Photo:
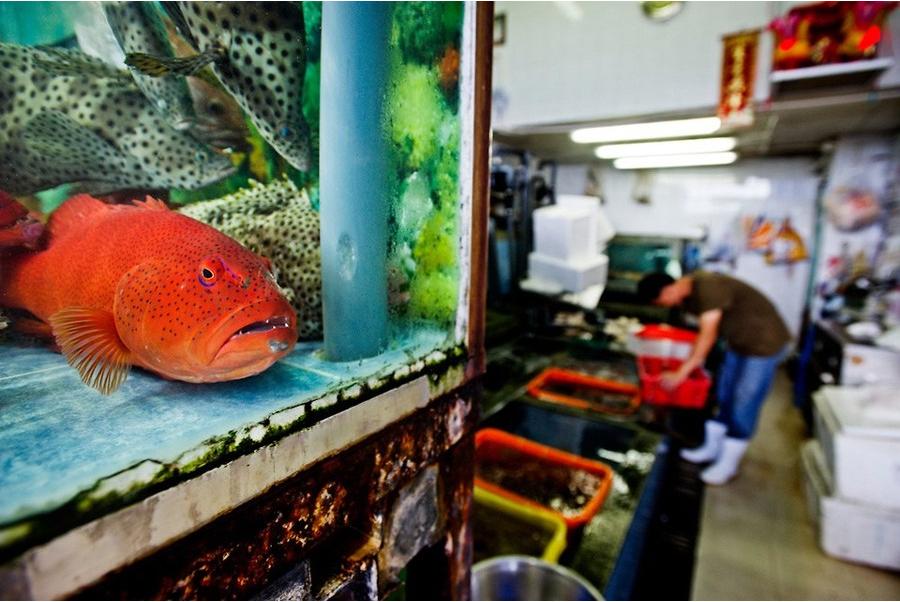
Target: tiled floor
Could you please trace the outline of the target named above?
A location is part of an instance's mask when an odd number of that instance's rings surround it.
[[[782,374],[763,410],[757,435],[750,446],[739,476],[727,486],[706,488],[692,598],[696,600],[723,600],[779,599],[800,600],[871,599],[900,600],[900,575],[840,561],[826,556],[818,546],[818,534],[808,517],[799,452],[805,435],[801,416],[791,403],[791,385]]]

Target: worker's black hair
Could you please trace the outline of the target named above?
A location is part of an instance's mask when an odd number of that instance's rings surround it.
[[[637,293],[640,302],[646,304],[651,304],[657,300],[663,288],[671,284],[675,281],[672,277],[665,273],[661,272],[655,272],[647,275],[642,278],[638,284]]]

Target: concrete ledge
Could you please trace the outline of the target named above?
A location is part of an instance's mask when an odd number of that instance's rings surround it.
[[[462,372],[436,389],[425,376],[358,404],[282,439],[114,513],[72,530],[43,545],[35,547],[0,569],[0,598],[61,599],[94,582],[112,570],[135,561],[184,536],[264,492],[271,487],[315,463],[360,441],[428,404],[435,396],[462,383]]]

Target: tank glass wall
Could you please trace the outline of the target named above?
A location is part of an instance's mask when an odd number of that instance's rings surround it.
[[[0,156],[16,153],[20,140],[28,140],[28,149],[0,168],[0,188],[45,221],[70,196],[84,191],[109,203],[127,203],[150,194],[186,215],[211,225],[272,262],[279,284],[297,314],[300,341],[323,339],[321,250],[338,241],[320,240],[320,233],[336,237],[341,229],[322,229],[319,220],[323,204],[320,185],[322,49],[323,4],[315,2],[291,3],[296,12],[267,3],[222,3],[225,11],[210,13],[199,3],[177,3],[176,13],[154,2],[128,12],[129,3],[119,3],[118,15],[104,3],[0,3],[0,42],[7,48],[24,48],[25,56],[6,50],[4,61],[38,61],[27,54],[51,47],[93,56],[84,62],[57,57],[33,63],[30,79],[0,82],[0,100],[17,99],[0,106]],[[457,316],[460,285],[460,59],[464,7],[462,3],[391,2],[387,37],[382,53],[386,70],[377,92],[383,102],[371,136],[382,138],[383,178],[354,163],[355,148],[342,148],[327,155],[337,179],[372,179],[373,186],[385,190],[385,212],[369,212],[369,198],[360,194],[346,205],[385,233],[378,252],[384,252],[384,282],[368,285],[369,298],[387,296],[388,320],[385,348],[424,331],[437,341],[450,342]],[[127,57],[140,54],[186,61],[214,47],[221,52],[190,72],[178,65],[154,81],[141,62]],[[367,312],[364,292],[345,311]],[[79,146],[76,160],[65,148]],[[39,170],[31,158],[36,152],[41,157]],[[19,67],[4,65],[4,75]]]

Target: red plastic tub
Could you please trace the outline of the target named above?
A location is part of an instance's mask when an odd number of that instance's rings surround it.
[[[689,356],[697,337],[697,332],[677,328],[664,324],[648,324],[634,335],[631,343],[632,351],[639,357],[670,357],[683,360]]]
[[[625,415],[634,413],[640,405],[640,391],[638,387],[631,384],[612,381],[573,371],[552,367],[544,370],[528,383],[527,390],[529,395],[547,402],[560,404],[582,410],[608,414]]]
[[[638,372],[640,380],[641,397],[643,402],[655,405],[685,408],[704,408],[711,384],[710,374],[701,368],[695,369],[683,383],[673,390],[668,390],[661,385],[661,377],[663,372],[674,371],[681,365],[682,361],[674,358],[644,357],[638,357]]]
[[[486,428],[476,433],[476,462],[475,485],[523,505],[544,509],[561,517],[570,529],[583,526],[599,511],[611,487],[613,472],[606,464],[590,460],[496,429]]]

